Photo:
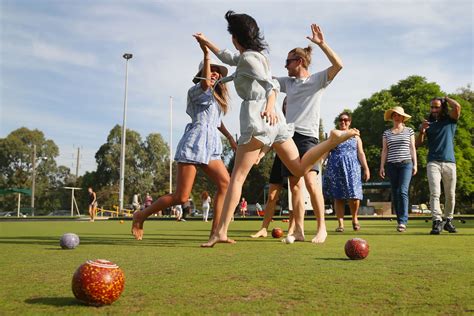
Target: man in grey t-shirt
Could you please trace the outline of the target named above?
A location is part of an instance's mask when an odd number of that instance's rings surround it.
[[[328,45],[319,26],[313,23],[311,27],[312,35],[307,37],[310,41],[319,46],[331,63],[331,67],[311,75],[308,69],[311,62],[312,47],[296,48],[290,51],[286,60],[285,67],[288,71],[288,77],[281,77],[275,78],[280,82],[281,92],[286,93],[287,97],[286,119],[288,123],[294,124],[295,132],[293,138],[298,148],[300,157],[319,142],[320,101],[325,89],[343,67],[341,59]],[[312,240],[313,243],[323,243],[327,237],[327,233],[324,215],[324,201],[321,184],[317,177],[318,168],[314,166],[312,170],[304,176],[305,184],[310,196],[313,209],[318,223],[316,235]],[[301,194],[301,188],[303,183],[299,177],[292,176],[286,167],[282,166],[282,176],[289,176],[295,224],[293,236],[296,240],[304,240],[304,206]]]

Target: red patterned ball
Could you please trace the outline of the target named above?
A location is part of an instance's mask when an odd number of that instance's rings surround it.
[[[115,264],[107,260],[98,259],[94,261],[89,260],[78,268],[74,274],[72,281],[72,290],[76,298],[86,304],[95,306],[108,305],[116,301],[124,290],[125,280],[124,274],[120,268]]]
[[[345,245],[345,252],[348,257],[352,260],[359,260],[363,259],[367,257],[369,253],[369,246],[366,240],[359,238],[354,238],[349,240],[348,240]]]
[[[272,237],[275,238],[279,238],[283,237],[284,234],[282,229],[280,228],[274,228],[272,231]]]

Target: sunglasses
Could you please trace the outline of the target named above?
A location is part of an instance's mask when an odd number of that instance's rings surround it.
[[[286,59],[285,63],[285,67],[286,67],[293,61],[299,60],[301,58],[293,58],[289,59]]]
[[[347,118],[341,118],[340,117],[339,122],[349,122],[351,121]]]
[[[440,106],[430,106],[431,109],[439,109],[442,107]]]

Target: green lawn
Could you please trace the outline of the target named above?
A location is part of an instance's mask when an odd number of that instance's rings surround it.
[[[286,245],[273,238],[254,240],[248,237],[261,225],[259,221],[236,221],[231,224],[230,237],[236,237],[238,243],[234,245],[219,244],[214,249],[200,249],[199,244],[207,239],[210,223],[197,222],[151,221],[145,223],[145,240],[135,241],[129,233],[131,222],[106,221],[93,223],[76,221],[0,222],[0,314],[31,315],[45,314],[81,315],[104,314],[117,315],[142,314],[345,314],[474,314],[474,219],[469,219],[465,225],[456,221],[459,234],[428,235],[431,224],[421,220],[410,221],[407,233],[396,233],[395,223],[386,220],[362,221],[362,231],[357,232],[334,233],[335,221],[328,221],[329,235],[325,245],[313,245],[310,241],[314,234],[315,221],[306,221],[307,242]],[[81,305],[74,299],[71,289],[71,279],[76,268],[87,260],[98,258],[111,260],[121,267],[126,277],[125,290],[119,300],[110,306],[98,308]],[[344,253],[345,241],[356,236],[366,239],[370,245],[371,252],[366,260],[356,261],[347,260]],[[76,250],[62,250],[59,246],[59,237],[65,232],[74,232],[80,236],[81,244]],[[286,229],[288,224],[275,220],[273,227],[279,226]]]

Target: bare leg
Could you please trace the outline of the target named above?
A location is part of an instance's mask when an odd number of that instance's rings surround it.
[[[289,179],[290,184],[290,188],[292,195],[292,203],[293,211],[294,229],[287,234],[295,237],[295,241],[304,241],[304,205],[302,191],[303,183],[303,179],[298,177],[290,176]]]
[[[334,202],[335,211],[338,222],[338,228],[335,230],[339,232],[345,231],[344,230],[344,217],[345,201],[343,200],[335,199]]]
[[[279,197],[279,194],[282,188],[281,184],[270,183],[269,188],[267,204],[266,204],[264,212],[264,218],[260,230],[256,233],[250,236],[253,238],[267,237],[267,232],[269,225],[271,222],[275,212],[275,207]]]
[[[149,206],[143,210],[134,212],[132,226],[132,233],[137,240],[142,240],[143,236],[143,224],[146,219],[153,214],[168,207],[186,202],[188,199],[193,185],[197,170],[196,165],[190,164],[178,163],[176,190],[175,192],[162,196]]]
[[[300,160],[296,146],[293,140],[289,139],[281,143],[274,143],[272,146],[275,150],[282,161],[294,176],[301,177],[308,173],[316,162],[321,159],[322,155],[336,147],[337,145],[354,136],[359,135],[359,131],[356,129],[350,129],[346,131],[331,130],[329,138],[315,146],[305,153],[301,160]]]
[[[212,224],[212,228],[210,234],[211,237],[215,232],[219,222],[220,222],[224,200],[230,180],[229,174],[222,160],[214,160],[209,162],[208,166],[203,166],[202,169],[217,186],[217,190],[216,194],[214,198],[214,212]]]
[[[352,220],[353,229],[356,231],[360,230],[360,225],[358,219],[358,213],[360,202],[360,200],[356,199],[350,199],[349,201],[348,199],[350,210],[351,210]]]
[[[226,196],[225,196],[222,216],[217,228],[217,232],[210,238],[208,242],[201,245],[201,247],[212,247],[219,242],[223,242],[234,243],[234,241],[228,240],[227,235],[228,228],[232,218],[233,213],[239,202],[241,196],[242,186],[247,176],[258,156],[260,149],[263,145],[261,142],[254,138],[249,143],[238,146],[236,153],[235,162]]]
[[[290,213],[289,211],[289,219],[288,224],[289,222],[288,231],[288,235],[293,235],[295,230],[295,225],[294,214],[292,210]]]
[[[322,192],[321,177],[315,171],[311,171],[305,175],[305,179],[306,187],[309,193],[311,200],[312,207],[317,221],[317,227],[316,236],[312,240],[313,243],[324,243],[327,237],[327,232],[325,220],[324,207],[324,197]]]

